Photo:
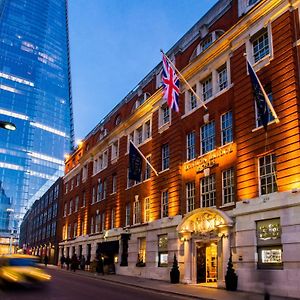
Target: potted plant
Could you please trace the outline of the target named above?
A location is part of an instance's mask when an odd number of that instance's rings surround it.
[[[145,267],[146,266],[145,262],[144,262],[142,257],[141,257],[139,253],[137,259],[136,267]]]
[[[174,253],[174,258],[172,268],[170,272],[170,277],[171,283],[175,283],[173,284],[179,283],[180,273],[178,265],[178,262],[175,254]]]
[[[237,290],[238,278],[237,274],[236,274],[234,269],[233,266],[232,259],[232,255],[231,253],[229,259],[228,263],[227,270],[225,277],[225,279],[226,289],[231,291],[235,291]]]

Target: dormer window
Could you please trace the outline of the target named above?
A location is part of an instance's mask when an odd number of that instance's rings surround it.
[[[117,115],[115,119],[115,124],[116,126],[120,124],[121,122],[121,115]]]
[[[225,30],[217,30],[207,34],[198,45],[192,54],[190,58],[190,62],[191,61],[204,51],[212,44],[221,36],[223,35],[224,31]]]

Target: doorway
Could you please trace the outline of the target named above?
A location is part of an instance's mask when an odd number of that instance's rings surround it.
[[[217,243],[215,242],[211,242],[209,243],[199,243],[196,248],[197,250],[197,283],[206,284],[210,285],[215,286],[217,282]]]

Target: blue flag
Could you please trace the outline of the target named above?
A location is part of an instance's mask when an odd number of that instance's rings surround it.
[[[139,182],[141,181],[142,165],[142,157],[136,148],[130,140],[129,157],[129,179],[134,180]]]
[[[262,90],[261,85],[257,76],[254,70],[248,60],[247,61],[248,70],[252,85],[253,93],[257,108],[258,116],[265,130],[267,130],[268,120],[269,122],[269,116],[268,105],[265,98],[264,94]]]

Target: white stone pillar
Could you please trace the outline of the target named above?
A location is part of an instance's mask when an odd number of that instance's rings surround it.
[[[191,237],[190,232],[189,234],[185,234],[183,238],[182,239],[184,242],[184,275],[183,282],[188,284],[192,282],[191,278],[192,268],[192,258],[191,251],[192,253],[191,244]]]

